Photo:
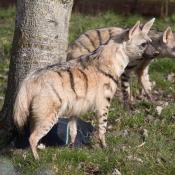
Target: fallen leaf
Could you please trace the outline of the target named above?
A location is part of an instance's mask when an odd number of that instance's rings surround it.
[[[147,129],[143,129],[143,134],[142,134],[146,139],[148,136],[148,130]]]
[[[160,115],[163,109],[163,107],[161,106],[157,106],[156,109],[158,115]]]
[[[124,137],[130,136],[129,135],[129,133],[127,129],[125,129],[122,134]]]
[[[128,156],[127,159],[131,161],[136,161],[142,163],[143,163],[143,160],[140,158],[133,156]]]
[[[107,129],[110,130],[114,129],[113,128],[113,126],[112,125],[108,125]]]
[[[121,173],[116,167],[112,173],[112,175],[121,175]]]
[[[23,159],[26,160],[27,154],[25,151],[22,155]]]
[[[172,73],[168,75],[167,78],[168,81],[173,81],[174,83],[175,79],[175,74],[173,73]]]
[[[145,145],[145,142],[141,143],[141,144],[137,146],[139,148]]]
[[[143,141],[144,143],[145,141],[148,136],[148,130],[146,129],[141,129],[140,131],[141,137]]]

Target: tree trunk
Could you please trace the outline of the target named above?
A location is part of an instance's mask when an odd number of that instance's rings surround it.
[[[167,17],[169,13],[169,0],[162,0],[161,3],[160,16],[163,17]]]
[[[138,0],[134,0],[133,7],[132,5],[131,13],[136,13],[137,11],[138,4]]]
[[[6,92],[4,104],[0,116],[0,127],[1,131],[5,131],[5,135],[8,136],[14,128],[12,116],[14,100],[20,83],[24,78],[29,71],[33,69],[40,68],[52,64],[66,60],[66,51],[68,43],[68,33],[69,21],[73,4],[73,0],[17,0],[17,11],[15,29],[12,48],[8,79],[7,91]]]
[[[169,0],[165,0],[165,16],[167,17],[169,13]]]

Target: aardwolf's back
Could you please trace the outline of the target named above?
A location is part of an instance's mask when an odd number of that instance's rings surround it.
[[[90,30],[81,35],[74,43],[69,46],[68,51],[68,55],[67,60],[74,59],[92,52],[97,49],[100,45],[107,43],[111,38],[122,33],[124,30],[124,29],[117,27],[106,27],[108,28],[103,28],[92,30]]]

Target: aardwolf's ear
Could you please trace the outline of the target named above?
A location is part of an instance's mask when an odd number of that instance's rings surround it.
[[[164,43],[168,43],[168,41],[174,39],[174,37],[171,27],[166,27],[168,28],[164,31],[163,36],[163,41]]]
[[[130,39],[135,35],[139,33],[140,29],[139,25],[140,27],[140,21],[137,21],[135,25],[129,30],[129,39]]]
[[[155,18],[153,18],[146,23],[145,24],[142,29],[142,32],[146,33],[144,34],[148,34],[148,33],[150,30],[155,20]]]

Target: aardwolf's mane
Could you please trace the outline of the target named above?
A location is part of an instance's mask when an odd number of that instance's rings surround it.
[[[82,65],[84,68],[90,64],[93,64],[91,63],[95,60],[98,60],[100,57],[102,51],[104,47],[107,43],[103,45],[102,45],[94,51],[86,55],[81,56],[77,59],[72,60],[65,62],[53,64],[54,65],[49,65],[43,68],[39,69],[35,71],[36,73],[43,72],[45,70],[59,71],[63,70],[67,70],[71,68],[75,68],[74,67]]]
[[[81,56],[77,59],[71,60],[66,62],[58,63],[51,65],[48,66],[42,69],[57,71],[60,70],[67,70],[74,67],[81,65],[85,68],[85,67],[93,62],[93,61],[98,59],[99,58],[104,47],[104,45],[100,46],[99,48],[92,52],[86,55]]]

